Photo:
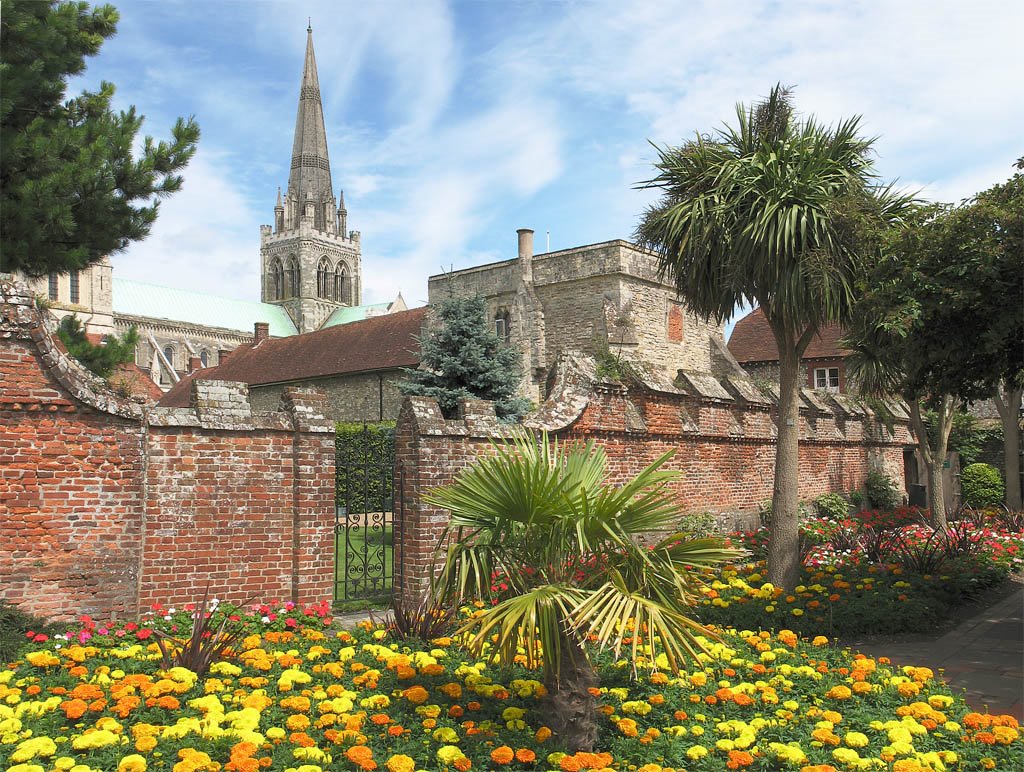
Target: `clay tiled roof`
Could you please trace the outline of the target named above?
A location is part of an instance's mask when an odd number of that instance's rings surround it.
[[[330,376],[417,366],[419,362],[419,345],[417,341],[426,318],[427,308],[416,309],[374,317],[305,334],[278,339],[270,339],[236,348],[222,365],[200,370],[176,384],[159,402],[160,406],[183,407],[188,405],[192,379],[196,378],[246,382],[251,385],[301,381]]]
[[[158,401],[164,396],[164,392],[150,377],[146,371],[134,363],[125,363],[117,366],[115,371],[108,380],[117,389],[128,392],[135,397],[140,397],[152,402]]]
[[[739,363],[779,361],[778,351],[774,337],[762,311],[756,309],[736,323],[728,342],[728,349]],[[822,329],[818,335],[812,340],[804,354],[803,359],[841,358],[850,353],[840,347],[839,340],[842,336],[842,329],[837,325],[831,325]]]

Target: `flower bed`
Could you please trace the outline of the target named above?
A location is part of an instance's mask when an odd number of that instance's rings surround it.
[[[978,522],[963,520],[951,525],[950,530],[936,532],[921,523],[921,513],[910,508],[889,512],[868,512],[840,520],[813,517],[801,523],[801,537],[805,552],[800,585],[788,593],[765,582],[768,529],[730,534],[730,541],[749,550],[753,560],[724,570],[706,586],[699,616],[706,623],[756,629],[790,628],[806,635],[824,634],[844,636],[868,633],[898,634],[927,631],[951,616],[957,606],[978,597],[1024,567],[1023,533],[994,519]]]
[[[12,772],[146,770],[252,772],[263,769],[315,772],[322,770],[560,770],[606,769],[651,772],[674,770],[1018,769],[1024,767],[1024,745],[1014,718],[974,714],[924,668],[902,668],[835,649],[823,638],[800,642],[794,633],[724,632],[721,642],[707,641],[712,653],[679,677],[639,661],[637,682],[630,679],[631,663],[600,659],[601,741],[595,753],[562,754],[536,716],[545,692],[535,672],[468,661],[452,640],[440,639],[419,647],[392,640],[383,628],[336,631],[327,625],[326,609],[264,608],[235,617],[250,627],[237,655],[216,665],[204,679],[181,667],[162,672],[153,628],[188,630],[188,614],[160,612],[147,625],[97,625],[89,619],[63,639],[37,640],[23,658],[0,672],[0,764]]]

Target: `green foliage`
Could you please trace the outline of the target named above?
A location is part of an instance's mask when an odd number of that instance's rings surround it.
[[[459,402],[464,399],[480,399],[494,401],[497,416],[509,421],[516,421],[530,409],[529,401],[515,396],[521,375],[520,356],[518,351],[505,345],[493,331],[487,320],[484,299],[480,296],[451,296],[434,308],[439,323],[420,340],[422,369],[405,369],[406,379],[397,383],[403,394],[436,398],[445,417],[452,418],[457,414]]]
[[[607,345],[595,346],[596,375],[599,379],[621,381],[636,374],[633,365],[627,360],[622,359],[621,355],[611,351]]]
[[[155,629],[154,634],[161,656],[163,670],[168,670],[174,667],[184,667],[202,678],[213,664],[227,657],[246,633],[246,627],[241,622],[232,622],[227,614],[222,615],[218,624],[214,623],[213,612],[217,606],[208,603],[209,587],[192,614],[191,634],[186,638],[178,638],[163,630]]]
[[[892,478],[882,470],[872,469],[868,471],[865,483],[865,493],[871,507],[882,510],[891,510],[900,504],[899,492]]]
[[[720,530],[717,518],[713,513],[704,511],[687,513],[678,518],[675,526],[675,530],[692,538],[706,538],[718,535]]]
[[[88,340],[84,329],[75,315],[62,317],[57,330],[58,335],[72,357],[76,359],[85,367],[97,375],[104,378],[109,377],[119,365],[133,361],[138,340],[138,334],[134,327],[130,328],[122,338],[110,334],[103,338],[102,344],[96,345]]]
[[[846,495],[851,505],[856,509],[860,509],[865,501],[865,496],[864,492],[858,489],[853,489]]]
[[[16,661],[19,653],[26,645],[32,643],[26,635],[30,632],[43,636],[51,636],[58,628],[43,618],[36,616],[13,605],[0,598],[0,662],[7,663]]]
[[[871,162],[873,140],[861,137],[859,117],[828,128],[812,118],[797,119],[789,89],[776,84],[767,99],[749,108],[738,104],[736,126],[727,125],[711,134],[700,134],[679,147],[655,147],[657,175],[639,186],[660,189],[662,197],[644,213],[635,235],[639,243],[657,253],[663,273],[673,278],[679,292],[698,315],[722,322],[740,305],[752,301],[759,306],[778,343],[780,368],[779,428],[776,458],[772,556],[768,570],[774,582],[792,586],[797,573],[798,443],[797,419],[800,359],[816,332],[826,324],[846,322],[856,297],[856,285],[865,260],[880,250],[882,232],[906,209],[907,199],[878,184]]]
[[[849,512],[849,504],[843,496],[835,493],[829,493],[818,497],[814,502],[819,514],[823,517],[830,519],[840,519],[846,517]]]
[[[118,113],[111,109],[115,86],[104,81],[96,92],[83,91],[80,95],[66,100],[67,80],[85,70],[85,57],[96,55],[105,39],[114,36],[119,13],[109,4],[90,9],[85,2],[19,2],[3,0],[0,10],[0,197],[1,269],[36,275],[80,269],[147,236],[158,212],[158,199],[181,189],[180,172],[194,154],[200,131],[194,120],[177,119],[170,143],[145,137],[137,158],[132,154],[143,119],[132,107]]]
[[[1001,426],[989,427],[980,426],[977,419],[972,415],[964,411],[959,411],[953,415],[953,422],[948,441],[948,450],[959,454],[961,469],[977,462],[988,444],[992,442],[1002,443],[1002,430]],[[924,416],[926,426],[930,440],[934,442],[935,433],[937,429],[937,417],[934,411],[927,411]]]
[[[961,474],[961,492],[963,503],[971,507],[984,507],[1002,503],[1005,491],[1004,483],[999,472],[995,467],[981,463],[974,463],[963,468]]]
[[[664,656],[666,666],[675,673],[702,650],[695,636],[702,630],[688,615],[701,582],[691,569],[716,565],[742,553],[724,547],[719,539],[694,539],[673,529],[680,515],[669,481],[677,475],[663,470],[668,453],[622,486],[609,484],[605,451],[591,442],[565,447],[548,438],[517,431],[507,446],[497,445],[448,486],[429,492],[427,502],[450,511],[452,519],[442,538],[444,565],[434,589],[438,597],[492,601],[492,576],[503,575],[509,594],[467,621],[460,630],[472,655],[508,663],[523,655],[527,667],[541,666],[553,699],[566,692],[578,694],[582,704],[593,704],[576,674],[592,670],[586,648],[589,640],[631,663],[654,654],[640,653],[640,637],[629,634],[636,628],[650,631],[642,642]]]
[[[393,501],[392,476],[395,454],[395,422],[388,421],[373,424],[351,423],[336,423],[336,504],[349,512],[374,512],[391,511]]]

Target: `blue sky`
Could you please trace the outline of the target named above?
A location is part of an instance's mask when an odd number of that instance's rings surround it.
[[[134,105],[146,117],[145,132],[164,139],[177,116],[195,115],[203,132],[198,154],[185,173],[184,190],[165,201],[150,238],[113,257],[116,276],[258,300],[259,224],[271,222],[277,187],[286,185],[307,25],[312,20],[335,188],[344,188],[350,228],[362,231],[365,303],[389,300],[400,290],[411,306],[425,302],[428,275],[516,256],[516,228],[534,228],[537,250],[564,248],[629,236],[653,194],[633,187],[652,173],[649,142],[676,144],[734,118],[734,103],[756,101],[777,81],[794,86],[797,108],[829,122],[860,113],[866,135],[876,136],[879,174],[934,200],[957,201],[1008,177],[1014,160],[1024,154],[1024,91],[1018,35],[1024,27],[1024,3],[998,2],[621,2],[227,2],[115,0],[122,23],[72,89],[110,79],[117,86],[116,106]]]

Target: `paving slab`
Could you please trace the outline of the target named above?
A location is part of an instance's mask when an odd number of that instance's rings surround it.
[[[977,711],[1012,715],[1024,721],[1024,588],[1017,590],[999,602],[960,624],[957,628],[932,641],[863,643],[854,647],[874,657],[887,656],[896,664],[930,667],[955,690],[962,690],[969,705]]]

